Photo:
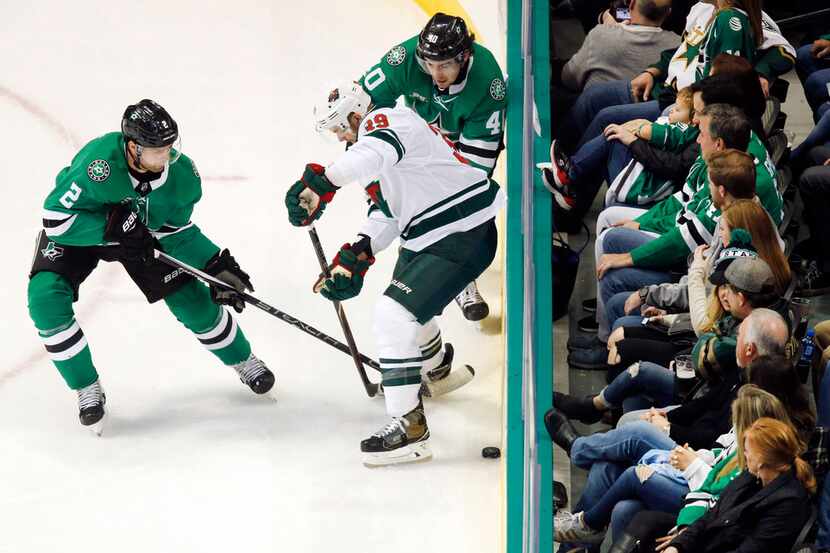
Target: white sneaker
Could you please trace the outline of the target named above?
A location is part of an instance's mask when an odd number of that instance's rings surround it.
[[[561,543],[572,543],[597,544],[603,541],[605,534],[605,530],[601,531],[593,530],[584,523],[583,516],[583,512],[572,513],[564,510],[558,510],[554,517],[554,541]]]

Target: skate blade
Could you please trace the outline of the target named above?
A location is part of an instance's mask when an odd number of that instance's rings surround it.
[[[104,415],[97,423],[91,425],[85,427],[97,437],[101,437],[105,428],[107,419],[107,415],[106,411]]]
[[[389,452],[379,453],[363,453],[363,464],[368,468],[375,468],[388,465],[407,463],[425,462],[432,459],[432,453],[428,441],[422,441]]]
[[[440,380],[432,382],[427,382],[426,386],[429,393],[429,397],[434,398],[451,392],[469,383],[473,378],[475,373],[473,368],[465,364],[462,368],[452,371],[444,378]]]

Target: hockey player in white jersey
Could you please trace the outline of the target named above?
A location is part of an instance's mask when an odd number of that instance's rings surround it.
[[[420,393],[423,378],[427,378],[433,394],[451,390],[472,378],[472,367],[452,370],[453,346],[443,343],[436,318],[458,293],[488,267],[496,254],[497,232],[494,217],[506,202],[503,191],[484,171],[468,164],[439,133],[408,107],[374,109],[366,92],[357,83],[347,83],[335,89],[315,110],[316,130],[333,133],[352,146],[327,168],[308,163],[302,176],[287,192],[285,201],[292,225],[305,226],[318,219],[339,188],[355,182],[364,187],[371,200],[370,212],[355,242],[343,245],[331,264],[332,279],[319,278],[314,290],[330,300],[344,300],[357,296],[375,256],[399,237],[401,246],[391,282],[376,305],[374,327],[387,411],[392,420],[361,443],[364,465],[373,466],[430,459],[428,428]]]

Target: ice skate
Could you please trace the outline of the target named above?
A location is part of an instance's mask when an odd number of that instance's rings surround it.
[[[368,467],[373,467],[394,464],[425,461],[431,459],[432,453],[428,443],[429,437],[429,431],[421,402],[417,407],[402,417],[395,417],[385,426],[368,438],[361,442],[361,450],[363,457],[363,464]]]
[[[275,380],[275,376],[265,365],[262,361],[252,354],[251,354],[248,359],[240,363],[233,365],[234,370],[238,373],[240,380],[250,388],[255,393],[259,395],[268,394],[269,397],[276,400],[275,390],[272,390]]]
[[[464,316],[467,320],[475,322],[485,319],[489,314],[489,306],[480,294],[474,280],[465,287],[465,288],[455,299]]]
[[[449,343],[444,343],[444,356],[439,366],[427,372],[422,386],[421,393],[423,397],[434,398],[451,392],[463,386],[472,380],[474,376],[474,369],[468,365],[464,365],[454,371],[452,369],[452,363],[454,355],[454,347]]]
[[[104,407],[106,401],[106,397],[98,379],[89,385],[76,391],[78,396],[79,408],[79,417],[81,424],[98,436],[102,435],[106,418],[106,413]]]

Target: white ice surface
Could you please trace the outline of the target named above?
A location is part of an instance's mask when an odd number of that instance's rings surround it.
[[[500,547],[500,463],[480,458],[481,447],[500,444],[502,356],[497,324],[491,317],[483,332],[463,320],[458,309],[450,305],[442,318],[445,339],[455,343],[458,361],[476,366],[476,380],[452,396],[426,404],[435,459],[428,463],[370,470],[360,464],[358,442],[387,421],[382,401],[366,398],[349,358],[250,306],[239,319],[257,354],[277,373],[278,403],[255,397],[159,304],[148,305],[118,265],[102,264],[83,286],[76,310],[108,396],[109,428],[99,440],[78,425],[76,399],[47,358],[25,309],[27,275],[41,204],[57,172],[88,139],[117,128],[125,106],[147,96],[164,104],[179,122],[185,151],[195,160],[204,179],[204,196],[193,218],[219,245],[229,248],[253,278],[257,296],[335,336],[342,337],[330,304],[310,292],[318,267],[307,235],[287,224],[282,195],[308,161],[331,162],[341,148],[321,141],[312,130],[309,108],[326,83],[359,75],[397,42],[416,33],[427,17],[408,0],[347,2],[153,1],[141,2],[5,2],[1,26],[0,122],[3,258],[0,303],[6,310],[0,328],[5,359],[0,366],[0,551],[20,553],[66,551],[156,552],[193,551],[496,552]],[[371,321],[374,303],[390,276],[396,253],[390,248],[371,270],[361,296],[345,304],[360,349],[374,357]],[[341,191],[317,228],[330,257],[342,242],[352,240],[365,212],[360,189]],[[479,281],[495,315],[500,316],[499,274],[493,269]],[[486,38],[496,33],[493,17],[478,24]]]

